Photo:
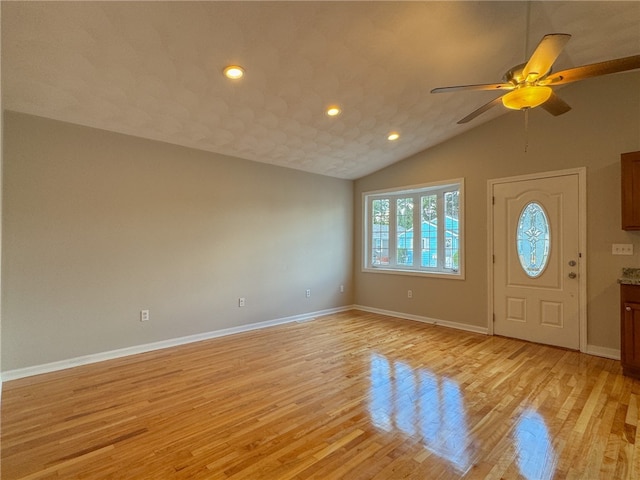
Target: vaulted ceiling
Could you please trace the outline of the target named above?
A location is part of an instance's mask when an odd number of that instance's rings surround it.
[[[361,177],[441,142],[504,113],[519,120],[521,113],[498,107],[463,126],[455,122],[496,96],[496,92],[463,92],[433,95],[428,92],[438,86],[498,82],[509,68],[526,60],[545,33],[571,33],[572,39],[556,62],[556,70],[640,53],[640,2],[273,2],[2,2],[2,108],[228,155],[346,179]],[[232,82],[221,74],[228,64],[243,65],[245,77]],[[343,113],[331,119],[324,112],[332,104],[340,105]],[[401,135],[395,142],[386,138],[393,130]],[[567,115],[580,115],[580,105],[575,105]]]

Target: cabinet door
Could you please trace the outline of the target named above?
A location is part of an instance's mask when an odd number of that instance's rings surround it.
[[[640,230],[640,152],[629,152],[621,155],[622,199],[622,229],[627,230]]]
[[[630,302],[625,302],[623,305],[624,311],[622,337],[622,362],[624,366],[640,368],[640,303]]]

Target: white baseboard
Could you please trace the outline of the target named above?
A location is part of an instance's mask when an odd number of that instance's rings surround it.
[[[476,333],[488,335],[488,328],[422,316],[357,305],[350,305],[287,317],[213,331],[115,350],[82,356],[55,362],[1,372],[0,377],[0,402],[2,382],[62,370],[79,366],[172,347],[215,338],[269,327],[288,323],[310,321],[320,316],[347,311],[352,309],[389,316]],[[588,344],[585,353],[592,355],[620,361],[620,350]]]
[[[620,349],[615,349],[593,345],[587,345],[585,353],[592,355],[606,358],[616,360],[621,360],[621,354]]]
[[[353,308],[358,310],[405,319],[417,321],[435,325],[439,325],[460,330],[488,335],[488,328],[476,326],[460,323],[409,314],[358,305],[354,305]],[[615,360],[621,360],[621,355],[620,350],[594,345],[587,345],[586,349],[583,353]]]
[[[354,304],[353,309],[404,319],[427,323],[433,325],[445,326],[446,327],[470,332],[488,335],[488,328],[455,322],[410,314],[399,312],[391,311],[369,307]]]
[[[353,306],[346,306],[329,309],[244,325],[187,336],[146,344],[72,358],[60,361],[2,372],[2,380],[7,381],[66,369],[89,364],[172,347],[215,338],[274,326],[289,323],[313,320],[317,317],[345,311],[352,310]]]

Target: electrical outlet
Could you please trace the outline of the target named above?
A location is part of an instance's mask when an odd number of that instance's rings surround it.
[[[413,297],[413,293],[412,290],[408,290],[407,293],[407,298],[411,299]]]
[[[141,310],[140,313],[140,321],[142,322],[149,321],[150,319],[150,310]]]
[[[311,296],[311,291],[310,289],[306,289],[305,295],[307,299],[308,298]]]
[[[240,297],[238,300],[238,307],[243,307],[247,304],[246,303],[245,297]]]
[[[612,255],[633,255],[633,244],[612,244]]]

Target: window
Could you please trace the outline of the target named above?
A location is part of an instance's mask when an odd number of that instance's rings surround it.
[[[463,178],[442,183],[411,187],[390,191],[364,193],[364,271],[395,273],[451,275],[462,279],[462,240]]]
[[[517,225],[516,240],[517,251],[521,266],[527,275],[532,278],[536,278],[542,274],[548,262],[550,245],[550,228],[548,220],[543,207],[538,202],[531,202],[526,205],[522,211]]]

